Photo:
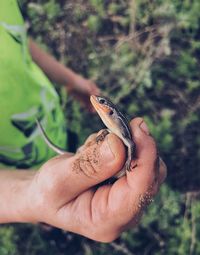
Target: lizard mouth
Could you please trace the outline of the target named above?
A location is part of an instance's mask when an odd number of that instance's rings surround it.
[[[95,95],[91,95],[90,98],[90,100],[93,106],[95,107],[95,106],[97,102],[96,96]]]
[[[109,113],[110,111],[109,107],[103,104],[100,104],[98,101],[97,96],[93,95],[91,95],[90,98],[90,100],[93,106],[97,112]]]

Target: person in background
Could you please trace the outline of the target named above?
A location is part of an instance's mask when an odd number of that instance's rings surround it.
[[[166,175],[166,165],[158,158],[155,141],[149,134],[148,128],[143,120],[139,118],[132,120],[131,125],[133,135],[137,148],[137,159],[133,162],[137,165],[134,170],[118,180],[114,184],[100,186],[97,190],[94,186],[113,176],[123,167],[127,155],[123,144],[119,138],[112,134],[107,135],[103,142],[95,143],[96,133],[90,136],[76,154],[69,153],[50,159],[55,155],[45,144],[34,120],[39,119],[51,140],[56,144],[67,150],[67,143],[66,126],[71,124],[65,122],[58,96],[50,81],[65,86],[67,91],[75,96],[90,110],[89,98],[90,94],[99,94],[100,91],[96,84],[89,80],[84,78],[58,62],[52,57],[39,48],[33,40],[27,38],[25,26],[16,0],[3,0],[0,4],[0,110],[0,223],[23,222],[36,223],[41,222],[86,236],[92,239],[105,242],[113,241],[123,231],[137,224],[144,208],[151,202],[153,197],[157,192]],[[16,169],[21,171],[12,171]]]

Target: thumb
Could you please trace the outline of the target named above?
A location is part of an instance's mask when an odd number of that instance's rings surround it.
[[[85,183],[87,188],[95,185],[109,178],[114,175],[123,167],[125,159],[125,149],[123,144],[117,136],[113,134],[109,134],[101,140],[99,139],[89,143],[89,146],[86,146],[84,150],[80,154],[76,155],[72,158],[71,157],[72,163],[72,171],[78,175],[82,175],[81,180],[81,184]]]
[[[108,134],[103,141],[97,142],[90,142],[88,146],[84,147],[80,152],[67,159],[65,155],[59,156],[51,160],[51,170],[54,177],[54,182],[57,181],[57,196],[62,195],[66,202],[71,200],[84,191],[101,182],[111,177],[121,170],[124,164],[126,155],[125,149],[123,144],[117,136],[113,134]]]

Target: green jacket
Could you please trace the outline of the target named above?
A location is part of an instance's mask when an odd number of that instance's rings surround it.
[[[6,167],[24,168],[35,167],[49,159],[55,154],[46,146],[36,125],[35,119],[38,118],[41,122],[48,135],[54,143],[66,149],[66,129],[64,123],[64,117],[60,105],[58,96],[49,80],[32,60],[27,45],[27,39],[25,25],[16,0],[1,0],[0,3],[0,167]]]

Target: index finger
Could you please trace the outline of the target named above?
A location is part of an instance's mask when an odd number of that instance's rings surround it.
[[[131,171],[127,173],[127,182],[130,187],[135,189],[137,186],[137,190],[141,193],[146,192],[147,189],[154,184],[158,176],[159,160],[156,143],[152,136],[150,134],[148,128],[146,124],[142,118],[136,118],[131,121],[130,125],[133,134],[133,138],[136,144],[136,160],[134,160],[134,164],[136,167]]]
[[[132,163],[136,166],[125,176],[116,181],[113,185],[107,188],[108,192],[108,208],[112,208],[112,211],[119,220],[122,225],[127,223],[133,219],[137,215],[141,212],[144,207],[152,201],[152,197],[157,191],[157,182],[158,168],[157,164],[159,163],[157,152],[156,144],[153,138],[149,134],[147,127],[144,122],[142,118],[135,118],[131,123],[131,127],[133,135],[133,138],[136,144],[137,152],[136,150],[137,157]]]

